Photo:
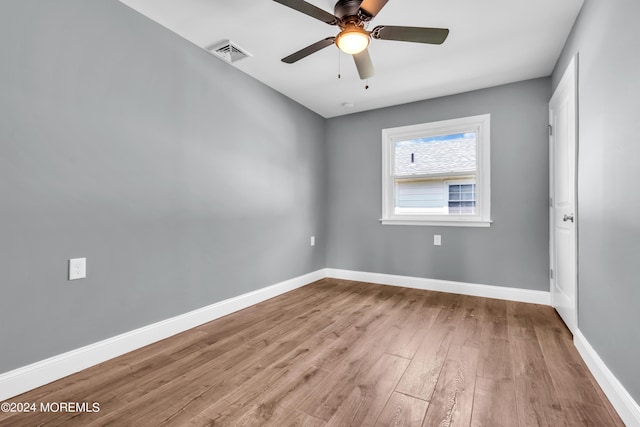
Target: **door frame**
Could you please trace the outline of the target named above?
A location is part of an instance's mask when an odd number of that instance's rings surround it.
[[[571,155],[575,161],[573,194],[574,198],[574,237],[571,245],[574,252],[573,256],[575,272],[575,291],[573,312],[570,319],[564,322],[574,335],[578,327],[578,315],[579,309],[578,298],[579,294],[578,245],[579,216],[578,207],[578,146],[579,142],[578,123],[579,119],[578,110],[578,53],[569,62],[549,102],[549,197],[550,241],[549,246],[550,274],[550,284],[551,304],[555,309],[556,305],[554,298],[554,288],[557,277],[555,273],[557,269],[555,262],[555,217],[554,213],[555,169],[553,119],[551,112],[551,105],[562,92],[568,89],[573,92],[573,123],[574,151]]]

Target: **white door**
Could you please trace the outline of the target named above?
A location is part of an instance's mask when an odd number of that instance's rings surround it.
[[[577,92],[577,75],[576,58],[574,57],[565,72],[549,103],[550,121],[550,233],[551,293],[553,305],[573,334],[577,327],[577,250],[576,229],[577,225],[576,204],[576,172],[577,146],[576,142]]]

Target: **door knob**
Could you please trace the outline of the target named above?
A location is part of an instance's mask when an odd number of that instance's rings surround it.
[[[573,224],[574,220],[574,216],[573,214],[567,215],[566,213],[563,217],[563,221],[566,222],[571,221]]]

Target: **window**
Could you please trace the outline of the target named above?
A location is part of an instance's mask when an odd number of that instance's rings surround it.
[[[383,160],[382,224],[442,225],[465,226],[490,226],[490,114],[382,130]]]
[[[469,183],[465,184],[457,183],[448,183],[448,214],[469,215],[474,215],[476,205],[475,192],[475,183]]]

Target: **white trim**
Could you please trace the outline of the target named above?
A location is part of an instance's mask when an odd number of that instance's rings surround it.
[[[384,225],[406,225],[429,226],[440,226],[463,227],[490,227],[493,221],[477,221],[461,220],[433,221],[418,219],[414,220],[398,219],[378,219]]]
[[[424,278],[345,270],[326,268],[326,275],[328,277],[349,280],[403,287],[452,293],[498,299],[546,305],[550,305],[550,293],[546,291],[540,291],[496,286],[439,280]]]
[[[5,400],[87,368],[200,325],[327,277],[428,290],[539,304],[550,305],[550,296],[549,292],[414,277],[326,268],[226,300],[162,321],[53,357],[4,373],[0,375],[0,401]],[[574,343],[587,365],[625,423],[640,426],[640,409],[638,405],[607,367],[578,329],[574,337]]]
[[[190,329],[229,314],[290,291],[326,277],[325,268],[251,292],[218,302],[208,306],[168,319],[77,349],[7,372],[0,375],[0,401],[7,399],[108,360]]]
[[[382,129],[382,224],[456,226],[489,227],[491,223],[490,204],[491,200],[490,167],[490,130],[491,114],[474,116],[392,128]],[[476,159],[477,164],[475,176],[476,190],[476,215],[464,216],[441,214],[443,215],[427,214],[405,214],[397,213],[395,209],[394,183],[395,177],[394,167],[395,155],[395,142],[427,137],[461,133],[475,131],[477,136],[476,145],[477,154]]]
[[[628,426],[640,426],[640,407],[638,404],[611,371],[586,339],[579,329],[576,329],[574,336],[574,344],[591,372],[617,412],[623,421]]]

